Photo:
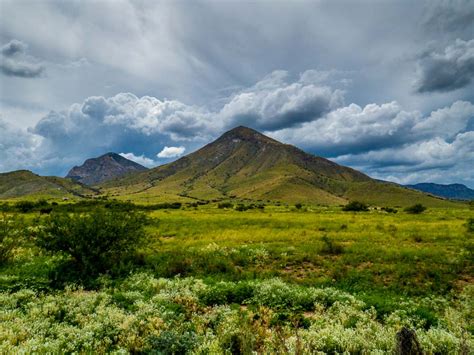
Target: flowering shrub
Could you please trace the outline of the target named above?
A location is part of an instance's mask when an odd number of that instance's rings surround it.
[[[419,342],[426,353],[467,353],[474,345],[473,335],[467,330],[472,329],[472,302],[474,287],[466,287],[463,293],[453,300],[438,297],[401,302],[400,309],[380,318],[376,311],[354,296],[331,288],[318,288],[295,286],[277,279],[233,283],[229,282],[208,285],[195,278],[158,279],[142,273],[132,275],[115,286],[104,286],[100,291],[88,291],[72,287],[62,291],[44,294],[25,289],[11,293],[0,293],[0,353],[22,353],[107,352],[128,353],[132,352],[191,353],[315,353],[319,352],[376,353],[392,352],[395,345],[395,335],[403,325],[415,329]],[[436,312],[440,322],[426,329],[412,311],[422,304]],[[284,308],[300,322],[273,322]],[[241,305],[228,305],[236,301]]]

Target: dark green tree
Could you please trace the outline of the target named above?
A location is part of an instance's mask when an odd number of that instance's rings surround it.
[[[427,208],[423,205],[418,203],[412,206],[405,208],[405,212],[412,214],[420,214],[424,212]]]
[[[343,211],[368,211],[368,207],[365,203],[357,201],[352,201],[343,207]]]
[[[93,277],[99,274],[108,272],[134,254],[146,236],[144,228],[148,220],[144,214],[136,212],[107,211],[102,209],[96,209],[91,212],[82,214],[54,213],[43,220],[39,231],[36,237],[36,244],[47,251],[55,253],[62,253],[70,257],[70,264],[81,277]]]

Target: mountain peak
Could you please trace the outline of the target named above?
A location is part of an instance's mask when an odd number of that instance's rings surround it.
[[[224,133],[217,141],[228,140],[228,139],[237,140],[253,141],[255,142],[259,141],[261,142],[277,144],[282,144],[274,140],[251,128],[244,126],[238,126]]]
[[[94,185],[124,175],[128,173],[147,170],[147,168],[116,153],[112,152],[109,152],[96,158],[87,159],[82,165],[73,167],[69,172],[66,177],[87,185]]]

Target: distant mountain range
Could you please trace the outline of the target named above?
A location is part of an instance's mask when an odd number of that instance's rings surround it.
[[[99,157],[86,160],[83,165],[73,167],[69,172],[66,177],[81,183],[92,186],[103,182],[112,179],[134,172],[137,172],[147,170],[147,168],[135,162],[125,158],[118,154],[114,153],[108,153]]]
[[[420,184],[409,185],[405,185],[406,187],[427,193],[437,196],[449,199],[466,200],[474,200],[474,190],[473,190],[462,184],[451,184],[443,185],[445,184],[427,183],[418,183]]]
[[[237,198],[250,200],[279,201],[290,203],[300,202],[327,205],[341,205],[352,199],[380,206],[404,206],[420,203],[430,206],[445,206],[452,203],[397,184],[373,179],[359,171],[339,165],[329,160],[309,154],[291,145],[283,144],[252,129],[240,126],[225,133],[220,137],[202,148],[171,163],[151,169],[146,168],[115,153],[108,153],[100,157],[86,160],[82,166],[71,169],[66,178],[41,177],[30,172],[24,171],[0,174],[0,198],[11,198],[50,193],[54,198],[60,194],[81,196],[99,194],[115,198],[131,200],[138,202],[171,201],[217,200]]]

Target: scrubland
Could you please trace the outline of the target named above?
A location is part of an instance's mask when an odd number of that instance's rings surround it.
[[[396,333],[403,327],[414,329],[423,351],[430,354],[471,353],[474,345],[473,276],[474,231],[472,227],[474,210],[465,204],[455,208],[431,208],[419,214],[411,214],[399,209],[371,209],[365,212],[346,212],[340,208],[305,205],[232,203],[214,203],[153,206],[134,211],[132,206],[113,204],[108,207],[55,205],[53,209],[19,211],[11,208],[3,214],[2,248],[9,251],[0,268],[0,352],[48,353],[71,352],[163,353],[167,354],[198,353],[382,353],[395,351]],[[108,209],[117,222],[136,213],[147,217],[141,228],[143,239],[135,238],[133,252],[115,260],[110,267],[79,272],[70,272],[80,263],[71,254],[52,247],[42,234],[55,214],[86,215],[94,209]],[[82,233],[89,239],[92,232],[86,228]],[[90,254],[87,263],[95,263]],[[62,232],[60,226],[52,234]]]

